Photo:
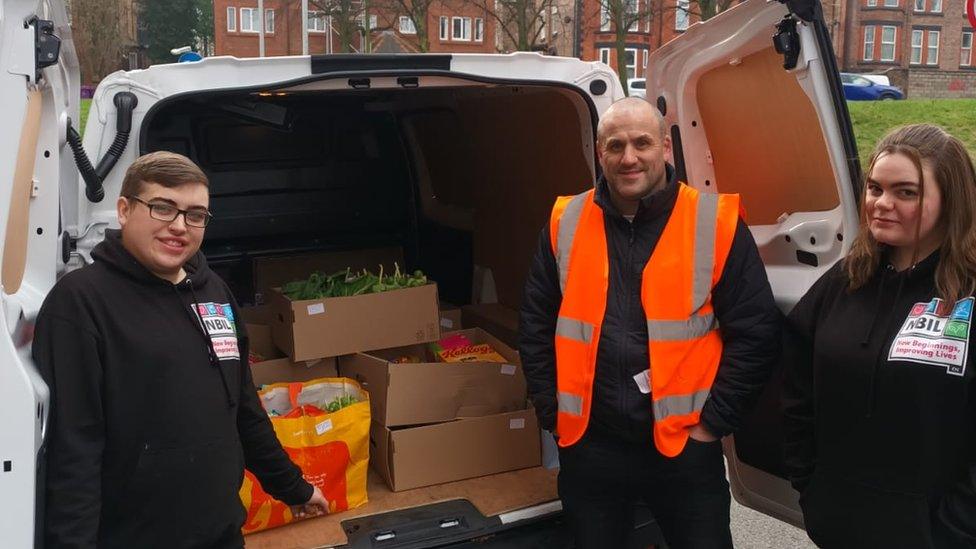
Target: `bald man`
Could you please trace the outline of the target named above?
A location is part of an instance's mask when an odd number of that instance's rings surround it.
[[[739,214],[738,196],[711,193],[711,188],[696,190],[678,181],[668,159],[672,145],[659,112],[643,99],[631,98],[612,104],[598,125],[597,150],[603,173],[593,188],[577,196],[559,198],[543,231],[525,288],[520,321],[520,350],[530,394],[542,426],[557,437],[560,461],[558,491],[578,548],[624,547],[633,542],[635,505],[642,502],[650,508],[670,549],[732,547],[729,525],[729,497],[720,438],[734,432],[754,404],[779,353],[780,319],[755,242]]]

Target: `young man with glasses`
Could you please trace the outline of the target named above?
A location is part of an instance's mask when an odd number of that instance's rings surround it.
[[[117,204],[120,231],[107,231],[105,239],[92,253],[94,264],[65,275],[50,292],[37,318],[33,356],[53,395],[47,449],[44,532],[46,547],[151,548],[242,548],[241,527],[246,515],[238,496],[245,466],[256,475],[267,492],[289,504],[328,509],[320,490],[309,484],[281,447],[256,394],[247,362],[247,339],[234,298],[225,283],[211,271],[199,249],[210,218],[207,176],[190,160],[173,153],[157,152],[139,158],[127,170]]]

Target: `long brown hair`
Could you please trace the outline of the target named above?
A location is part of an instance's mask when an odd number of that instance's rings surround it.
[[[920,181],[919,198],[919,212],[924,204],[924,176],[922,170],[923,162],[931,167],[941,194],[941,214],[936,226],[944,227],[944,238],[940,245],[940,255],[935,277],[936,289],[939,297],[950,304],[976,292],[976,231],[973,226],[976,215],[976,174],[973,163],[962,142],[940,127],[929,124],[913,124],[895,128],[879,141],[872,155],[866,175],[870,175],[878,158],[886,154],[902,154],[915,164]],[[852,291],[864,286],[876,272],[881,263],[882,247],[871,235],[865,206],[866,192],[861,196],[861,216],[858,234],[845,261],[845,266]],[[915,248],[912,261],[913,266],[918,260],[918,241],[921,219],[919,214],[915,231]]]

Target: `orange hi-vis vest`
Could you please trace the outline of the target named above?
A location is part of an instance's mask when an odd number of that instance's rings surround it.
[[[723,346],[711,302],[711,291],[721,277],[739,219],[739,195],[703,193],[681,183],[672,213],[642,273],[641,300],[647,321],[650,364],[649,369],[654,441],[659,452],[668,457],[680,455],[687,441],[689,428],[699,422],[700,413],[708,397],[719,366]],[[557,431],[560,446],[567,447],[580,440],[588,426],[597,355],[608,292],[609,259],[603,212],[595,202],[593,189],[572,197],[558,197],[553,208],[550,224],[551,242],[558,267],[562,301],[558,316],[555,339],[557,374]]]

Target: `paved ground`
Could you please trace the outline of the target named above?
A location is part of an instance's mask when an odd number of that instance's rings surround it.
[[[733,500],[731,510],[731,525],[735,549],[815,549],[815,545],[808,539],[804,531],[792,526],[740,505]]]

